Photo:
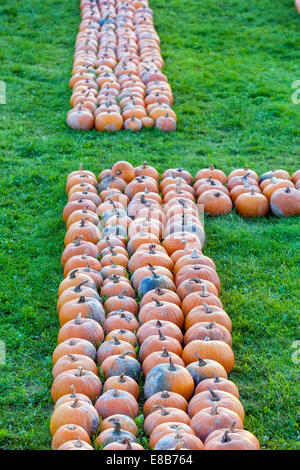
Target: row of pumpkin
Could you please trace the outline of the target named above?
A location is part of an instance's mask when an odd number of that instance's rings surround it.
[[[99,185],[94,174],[81,169],[69,175],[66,188],[69,199],[64,211],[64,218],[68,227],[62,261],[65,278],[60,285],[57,308],[61,327],[58,336],[58,345],[53,354],[53,375],[52,398],[56,405],[50,424],[55,449],[91,449],[90,436],[101,430],[94,443],[105,449],[142,449],[136,438],[138,430],[134,419],[139,415],[139,407],[141,372],[144,377],[143,397],[144,431],[150,436],[149,445],[151,449],[259,449],[259,443],[253,435],[243,429],[244,412],[236,385],[228,379],[234,360],[231,344],[231,322],[218,297],[220,282],[213,261],[202,253],[205,234],[189,189],[180,195],[174,194],[173,184],[168,184],[169,172],[164,173],[160,184],[165,196],[159,194],[159,173],[152,167],[143,165],[135,169],[127,162],[117,162],[110,170],[101,173]],[[78,207],[77,197],[86,192],[92,199],[84,199],[86,207]],[[186,186],[192,190],[190,173],[185,172]],[[104,384],[99,381],[97,363],[100,368]],[[124,198],[119,200],[121,184]],[[87,191],[86,183],[95,189]],[[90,203],[94,211],[87,210]]]
[[[74,63],[69,86],[73,92],[70,101],[72,108],[67,115],[67,123],[71,128],[89,130],[95,127],[99,131],[117,131],[123,128],[129,130],[138,131],[145,127],[156,127],[161,130],[168,132],[176,129],[176,114],[171,108],[173,101],[172,91],[166,76],[161,71],[164,64],[160,51],[160,40],[153,26],[153,13],[147,1],[125,0],[81,0],[81,22],[75,45]]]

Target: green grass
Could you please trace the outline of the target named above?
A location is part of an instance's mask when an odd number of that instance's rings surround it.
[[[181,165],[194,172],[211,162],[227,172],[246,163],[259,172],[281,167],[292,173],[299,166],[300,108],[291,102],[291,83],[299,78],[300,41],[299,20],[291,0],[276,2],[272,0],[228,0],[226,4],[212,0],[190,0],[184,4],[178,0],[152,0],[157,30],[161,38],[166,73],[175,93],[178,130],[174,135],[163,135],[152,129],[134,135],[124,132],[113,135],[70,131],[65,124],[70,92],[68,88],[75,38],[79,22],[79,0],[59,2],[52,0],[3,1],[0,7],[1,80],[6,82],[8,104],[0,106],[1,249],[0,253],[1,269],[0,289],[1,307],[0,337],[7,345],[6,365],[0,367],[0,447],[4,449],[47,449],[51,443],[48,427],[52,406],[50,397],[51,375],[51,354],[55,346],[58,324],[55,306],[58,285],[62,277],[60,263],[65,228],[60,215],[66,200],[64,189],[66,175],[78,167],[79,162],[96,173],[120,159],[127,159],[136,165],[146,159],[160,170]],[[215,260],[222,283],[221,299],[233,322],[233,335],[236,363],[232,377],[238,385],[246,412],[245,426],[256,434],[265,449],[297,449],[296,403],[299,396],[296,381],[300,366],[292,363],[292,344],[297,338],[297,307],[299,248],[299,219],[277,220],[271,217],[260,220],[243,220],[233,213],[228,217],[206,221],[207,245],[205,252]]]

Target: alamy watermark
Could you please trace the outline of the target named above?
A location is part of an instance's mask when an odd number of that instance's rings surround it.
[[[6,104],[6,87],[5,82],[0,80],[0,104]]]
[[[294,340],[291,347],[296,350],[292,353],[292,360],[293,364],[298,365],[300,362],[300,340]]]
[[[0,365],[4,365],[6,362],[6,347],[5,342],[0,340]]]

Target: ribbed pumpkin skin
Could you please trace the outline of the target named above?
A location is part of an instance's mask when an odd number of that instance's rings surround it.
[[[107,418],[103,419],[100,426],[100,432],[101,432],[114,427],[114,421],[118,421],[122,429],[123,429],[137,436],[138,432],[138,429],[134,419],[126,415],[117,413],[117,414],[112,415]]]
[[[210,341],[194,340],[185,346],[182,353],[182,358],[186,365],[187,365],[194,361],[195,353],[196,353],[203,359],[211,359],[216,361],[220,363],[225,369],[227,373],[230,373],[233,367],[234,363],[234,355],[231,348],[225,342],[221,341],[216,341],[212,340]]]
[[[51,417],[50,424],[50,431],[53,436],[56,433],[57,429],[63,425],[72,423],[81,426],[89,435],[94,434],[97,430],[99,426],[99,418],[98,414],[96,410],[93,406],[89,404],[84,402],[78,401],[75,407],[73,402],[64,404],[58,407],[54,412]]]
[[[131,440],[131,442],[137,442],[136,436],[133,434],[121,428],[119,432],[114,432],[116,431],[112,428],[101,432],[95,441],[95,445],[98,446],[100,445],[105,446],[111,443],[117,442],[127,438]]]
[[[207,391],[208,386],[209,387],[215,391],[222,390],[227,392],[230,393],[235,396],[239,399],[239,391],[235,383],[225,378],[221,377],[217,377],[215,378],[208,378],[201,381],[197,386],[195,390],[194,395],[195,395],[204,391]]]
[[[137,332],[137,338],[140,345],[146,340],[150,335],[157,334],[159,329],[163,335],[168,336],[174,338],[181,343],[183,339],[183,335],[179,327],[173,323],[169,321],[161,320],[157,320],[153,319],[155,320],[150,320],[145,323],[141,326]]]
[[[65,424],[58,429],[54,435],[52,441],[52,449],[55,450],[59,448],[63,444],[68,441],[75,440],[78,435],[81,440],[87,442],[85,443],[91,444],[89,436],[85,429],[78,425],[72,424]]]
[[[90,371],[97,375],[98,371],[97,367],[95,363],[92,359],[87,356],[78,354],[74,355],[70,354],[61,357],[54,366],[52,371],[54,379],[61,373],[70,370],[74,369],[79,366],[86,370]]]
[[[81,375],[79,375],[78,369],[73,369],[62,373],[57,376],[53,382],[51,390],[51,396],[54,403],[62,396],[68,394],[72,390],[71,386],[74,386],[76,391],[79,393],[82,393],[89,397],[93,402],[100,396],[102,389],[102,384],[100,380],[97,375],[92,372],[85,370],[81,371]]]
[[[74,440],[68,441],[62,444],[57,450],[67,451],[68,450],[73,450],[71,451],[77,450],[82,451],[86,450],[90,451],[95,449],[91,446],[91,445],[84,441],[79,441],[76,439]]]
[[[174,433],[179,427],[181,433],[195,435],[194,431],[193,430],[189,425],[183,423],[177,422],[179,423],[173,422],[169,422],[165,423],[162,423],[155,427],[152,432],[149,441],[149,448],[153,450],[155,446],[158,441],[167,434]]]
[[[176,434],[174,433],[167,434],[158,441],[153,450],[166,450],[175,449],[179,442],[185,449],[196,450],[204,450],[204,446],[202,442],[198,437],[191,434],[181,433],[181,429],[179,432],[179,438],[176,438]]]
[[[243,423],[241,419],[234,411],[221,407],[217,407],[217,411],[214,411],[213,406],[209,408],[205,408],[200,411],[193,416],[191,420],[190,425],[193,430],[198,438],[200,438],[203,443],[209,435],[216,430],[229,427],[235,422],[235,429],[243,429]]]
[[[193,378],[196,386],[197,385],[206,379],[214,377],[214,375],[219,376],[217,377],[227,378],[227,373],[223,366],[214,360],[208,359],[202,360],[202,357],[201,360],[196,361],[189,364],[186,367],[189,372]]]
[[[143,362],[142,367],[144,377],[146,377],[149,371],[156,366],[160,364],[169,364],[169,362],[170,356],[175,365],[179,365],[183,367],[185,367],[185,365],[181,357],[174,353],[167,351],[168,352],[161,351],[157,351],[150,354],[146,358]]]
[[[238,429],[231,433],[228,429],[222,428],[224,429],[214,431],[209,435],[205,441],[205,450],[260,450],[260,445],[258,440],[253,434],[248,431],[242,429]],[[223,443],[225,431],[229,432],[228,433],[229,441]]]
[[[188,408],[188,404],[184,397],[176,393],[172,392],[162,391],[164,392],[159,392],[155,394],[148,398],[144,404],[143,411],[144,415],[147,416],[155,410],[154,406],[159,405],[165,407],[172,407],[180,409],[186,412]]]
[[[137,418],[139,410],[138,404],[135,398],[129,393],[124,391],[118,390],[109,390],[100,396],[95,404],[95,407],[99,415],[104,419],[114,414],[119,413],[127,415],[132,418]]]
[[[172,391],[181,395],[187,400],[191,399],[194,389],[194,382],[192,377],[188,371],[184,367],[177,365],[175,366],[175,370],[171,370],[169,364],[159,364],[151,369],[148,373],[145,381],[144,392],[145,397],[148,398],[153,394],[163,390]]]
[[[129,343],[125,341],[121,340],[119,340],[115,335],[114,339],[107,340],[102,343],[99,347],[97,351],[97,363],[101,365],[103,361],[109,357],[113,355],[118,355],[125,351],[127,351],[131,350],[133,355],[131,356],[136,357],[136,353],[134,347]]]
[[[222,309],[216,306],[209,306],[206,308],[203,306],[198,306],[189,312],[185,319],[185,332],[192,326],[197,323],[202,322],[210,322],[214,321],[219,324],[227,328],[230,333],[232,330],[232,325],[231,320],[227,313]]]
[[[188,409],[188,413],[191,418],[198,412],[206,408],[211,407],[215,403],[220,407],[225,407],[238,414],[243,422],[245,414],[242,404],[236,397],[231,394],[227,392],[221,391],[214,392],[217,397],[217,400],[211,395],[209,391],[205,391],[207,392],[202,392],[196,395],[190,400]]]
[[[52,355],[52,361],[54,365],[59,358],[67,354],[80,354],[85,355],[89,357],[95,361],[96,355],[96,349],[92,343],[84,339],[80,338],[72,338],[60,343],[55,349]]]
[[[141,366],[139,362],[134,358],[130,355],[126,355],[125,358],[121,358],[120,355],[115,355],[109,357],[105,359],[101,365],[101,369],[106,379],[112,376],[118,376],[123,373],[127,375],[137,381],[141,372]]]
[[[187,413],[182,410],[171,407],[160,409],[149,414],[146,418],[144,424],[144,429],[147,434],[151,435],[152,431],[160,424],[170,422],[183,423],[189,425],[190,423],[190,418]]]

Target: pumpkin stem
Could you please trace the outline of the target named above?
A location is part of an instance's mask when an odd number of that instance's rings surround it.
[[[218,404],[215,402],[214,402],[211,408],[210,414],[212,415],[216,415],[219,414],[218,409]]]
[[[200,296],[203,297],[208,297],[208,294],[206,284],[202,284],[201,287],[201,292]]]
[[[84,280],[86,281],[83,281],[76,286],[73,290],[75,291],[73,292],[81,292],[81,286],[87,283],[88,281],[89,280]]]
[[[125,289],[123,289],[119,295],[118,298],[122,299],[126,296],[123,294],[127,294],[127,290]]]
[[[145,169],[146,169],[147,165],[147,163],[145,160],[142,165],[142,168]]]
[[[119,397],[120,395],[120,391],[117,389],[113,389],[113,391],[112,395],[115,397]]]
[[[133,351],[129,350],[125,350],[127,351],[123,351],[119,356],[119,358],[124,359],[125,359],[126,355],[131,354],[133,354]]]
[[[114,429],[113,433],[116,434],[121,434],[121,425],[119,421],[117,420],[115,420],[113,424],[114,425]]]
[[[160,405],[153,405],[152,408],[159,409],[161,410],[161,415],[163,416],[167,416],[169,413],[169,411],[164,407]]]
[[[212,313],[212,309],[209,305],[204,302],[203,302],[202,306],[203,305],[205,309],[205,313]]]
[[[75,320],[75,324],[81,324],[82,322],[82,317],[81,313],[79,313]]]
[[[169,398],[170,396],[169,392],[167,391],[162,391],[161,396],[161,398]]]
[[[78,303],[85,303],[85,296],[80,296],[79,301],[78,299]]]
[[[290,193],[291,191],[289,186],[287,186],[285,190],[285,193]]]
[[[210,392],[212,400],[215,401],[219,401],[220,399],[217,395],[214,390],[212,390],[209,386],[207,387],[209,392]]]
[[[84,225],[86,221],[88,218],[89,217],[84,217],[86,218],[82,218],[80,222],[80,227],[84,227]]]
[[[160,329],[158,329],[159,337],[160,340],[165,341],[166,339],[166,338],[162,333]]]
[[[154,302],[155,302],[157,307],[159,307],[163,306],[163,302],[162,302],[154,297],[151,297]]]
[[[78,361],[78,358],[72,354],[68,354],[68,356],[72,362],[74,362]]]
[[[197,251],[197,250],[195,247],[192,251],[191,258],[194,259],[198,258],[199,257]]]
[[[76,397],[76,390],[73,384],[72,384],[70,388],[72,389],[72,394],[71,392],[70,397],[75,399]]]
[[[83,375],[83,367],[80,366],[80,368],[79,366],[74,374],[75,375],[79,377]]]
[[[75,398],[71,405],[73,408],[79,407],[80,405],[78,403],[79,399],[78,401],[78,397],[75,397]]]
[[[169,353],[167,348],[165,347],[163,347],[162,351],[163,351],[161,355],[161,357],[169,357]]]
[[[121,373],[119,377],[119,382],[121,383],[125,383],[126,381],[124,377],[125,377],[125,373]]]
[[[80,236],[76,236],[73,241],[74,246],[80,246],[81,241],[83,237],[82,235]]]
[[[198,365],[201,366],[205,366],[207,363],[196,353],[193,354],[197,357],[198,361]]]
[[[210,164],[209,167],[210,170],[214,170],[215,168],[213,164]]]
[[[83,444],[79,436],[76,436],[76,442],[74,444],[75,447],[77,447],[81,448],[83,445]]]
[[[156,295],[163,295],[164,293],[164,292],[161,288],[157,287],[155,290]]]
[[[169,370],[174,371],[176,371],[176,368],[173,362],[171,356],[169,359]]]
[[[113,336],[114,344],[117,345],[121,344],[119,340],[116,336]]]
[[[79,269],[75,269],[73,270],[72,270],[69,276],[70,279],[74,279],[76,277],[76,273],[78,270]]]
[[[220,383],[221,381],[213,372],[212,374],[214,378],[214,383]]]
[[[131,443],[131,440],[128,438],[124,439],[120,442],[123,444],[126,444],[126,449],[124,450],[133,450]]]
[[[224,433],[224,434],[221,441],[223,443],[230,442],[231,440],[229,436],[229,432],[227,429]]]

